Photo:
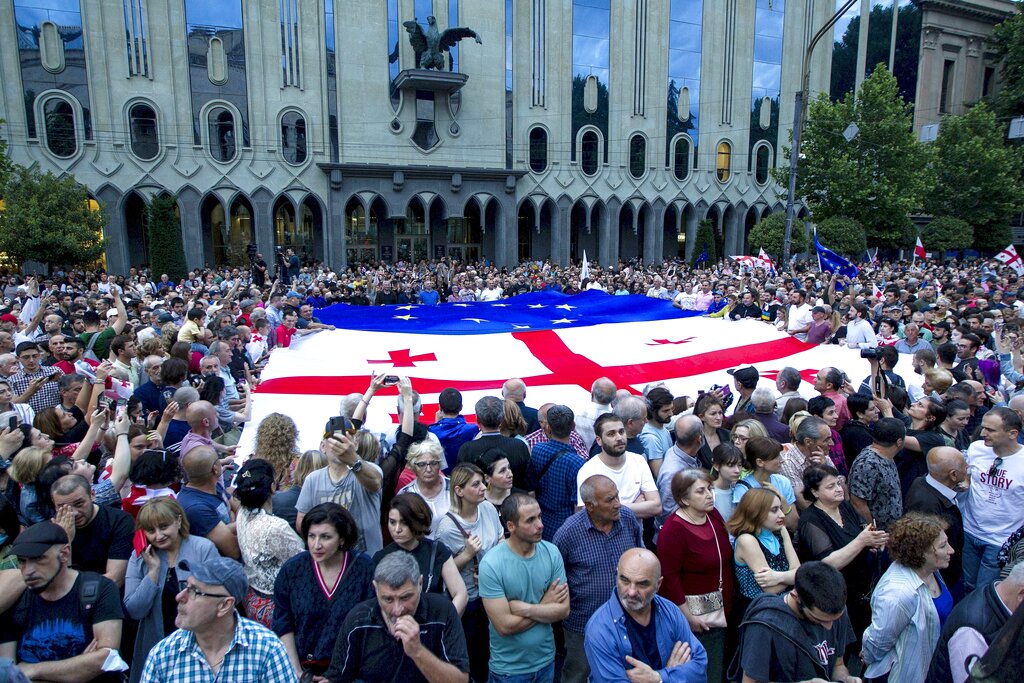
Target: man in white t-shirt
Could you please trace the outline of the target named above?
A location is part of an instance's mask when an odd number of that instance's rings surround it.
[[[806,341],[807,332],[813,323],[813,319],[811,313],[811,306],[805,302],[806,294],[805,290],[795,289],[790,294],[789,298],[790,304],[787,314],[787,333],[802,341]]]
[[[577,506],[582,507],[578,490],[583,482],[595,474],[601,474],[612,480],[618,488],[620,503],[632,510],[639,519],[652,518],[661,513],[661,500],[656,483],[644,456],[626,450],[627,435],[622,420],[611,412],[597,418],[594,425],[597,440],[601,447],[601,451],[585,463],[577,473]]]
[[[1011,408],[997,407],[988,411],[983,418],[981,430],[982,440],[973,442],[967,452],[968,469],[970,485],[962,510],[965,538],[963,557],[963,578],[967,590],[986,585],[1000,578],[996,555],[1004,541],[1024,523],[1024,448],[1016,441],[1023,425],[1020,416]]]

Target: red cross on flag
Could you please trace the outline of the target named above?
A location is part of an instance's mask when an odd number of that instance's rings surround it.
[[[1003,264],[1012,268],[1019,275],[1024,275],[1024,265],[1019,254],[1016,251],[1015,247],[1011,244],[1005,249],[995,255],[995,259]]]
[[[347,394],[366,391],[372,372],[408,376],[421,396],[424,412],[420,419],[427,424],[434,422],[439,393],[449,386],[463,393],[463,414],[472,417],[475,401],[486,395],[499,395],[505,379],[521,377],[527,386],[526,404],[536,407],[548,402],[565,404],[577,412],[588,403],[593,381],[606,376],[618,386],[639,394],[648,383],[663,382],[673,394],[695,396],[713,384],[733,384],[726,370],[750,363],[762,373],[760,385],[775,390],[774,378],[783,367],[796,367],[805,379],[825,367],[840,367],[856,386],[871,370],[857,350],[834,345],[810,346],[758,320],[713,319],[676,309],[668,302],[642,296],[610,296],[597,290],[570,296],[542,291],[493,302],[460,302],[434,306],[364,307],[340,305],[318,311],[318,318],[345,328],[292,339],[291,347],[274,349],[263,373],[238,453],[251,454],[255,432],[262,418],[273,411],[287,414],[297,423],[301,450],[318,448],[326,420],[339,412],[340,400]],[[394,433],[397,387],[384,387],[371,403],[366,426],[377,433]],[[812,382],[804,381],[799,389],[809,397],[816,395]],[[905,378],[909,384],[920,384],[907,362]]]

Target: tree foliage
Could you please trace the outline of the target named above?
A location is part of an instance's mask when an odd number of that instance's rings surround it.
[[[1018,5],[1016,13],[995,27],[990,42],[1000,62],[1001,87],[993,99],[994,108],[1003,118],[1024,115],[1024,6]]]
[[[1003,249],[1011,240],[1008,222],[1024,202],[1024,188],[1021,183],[1022,161],[1021,148],[1008,146],[1004,141],[1005,127],[986,104],[980,103],[960,116],[943,117],[935,144],[935,168],[936,184],[925,205],[926,210],[933,215],[958,218],[972,226],[977,248],[988,251]]]
[[[777,212],[771,214],[762,220],[752,229],[747,238],[750,253],[757,255],[762,248],[776,263],[780,263],[781,256],[783,252],[783,243],[785,223],[785,212]],[[798,254],[806,249],[807,243],[804,225],[802,221],[795,218],[793,224],[791,238],[791,253]]]
[[[844,216],[834,216],[816,223],[816,228],[819,241],[823,246],[853,261],[859,261],[867,249],[866,235],[863,227],[857,220]]]
[[[13,170],[13,164],[7,154],[7,141],[0,137],[0,197],[4,196],[4,189],[10,177]],[[0,127],[4,126],[6,122],[0,118]]]
[[[177,281],[185,277],[188,272],[184,251],[180,220],[175,210],[176,202],[174,197],[165,195],[153,198],[146,210],[145,219],[148,238],[150,266],[154,275],[167,273],[171,281]]]
[[[846,216],[863,225],[869,242],[874,246],[894,248],[906,245],[908,213],[920,208],[932,185],[929,150],[916,139],[912,130],[912,107],[899,96],[897,80],[881,65],[864,81],[856,99],[850,94],[834,104],[824,94],[810,105],[798,169],[797,195],[804,198],[817,222],[836,216]],[[843,132],[854,122],[859,130],[853,140],[847,141]],[[774,171],[776,180],[785,187],[788,173],[787,168]]]
[[[922,12],[916,3],[909,3],[899,8],[896,46],[895,75],[899,83],[900,95],[908,101],[915,96],[919,63],[919,50],[922,20]],[[861,15],[850,18],[841,40],[835,42],[833,48],[830,92],[837,97],[853,91],[855,86],[857,61],[860,39]],[[870,12],[866,64],[871,65],[888,62],[891,38],[893,3],[886,6],[875,2]]]
[[[923,244],[927,250],[937,251],[943,254],[947,251],[970,248],[974,240],[974,229],[968,222],[952,216],[942,216],[935,219],[926,227],[921,236]]]
[[[708,256],[705,267],[718,261],[719,255],[717,248],[714,228],[711,220],[705,219],[699,222],[695,238],[695,242],[691,260],[694,265],[697,265],[702,253],[706,250]]]
[[[87,189],[69,176],[58,177],[53,174],[16,166],[4,191],[5,208],[0,215],[0,249],[19,264],[30,259],[50,265],[83,266],[92,264],[102,255],[104,246],[102,231],[105,222],[102,210],[94,210],[89,207]]]

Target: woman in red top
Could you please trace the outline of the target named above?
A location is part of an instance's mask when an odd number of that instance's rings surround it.
[[[732,594],[732,549],[724,520],[715,507],[712,481],[708,473],[701,469],[687,469],[674,474],[671,490],[678,509],[668,517],[659,534],[657,545],[657,554],[662,564],[663,580],[659,593],[679,606],[694,633],[704,646],[708,654],[707,683],[721,683],[724,679],[724,663],[726,632],[724,617],[729,613]],[[723,603],[720,610],[706,611],[710,605],[687,604],[687,598],[716,592],[721,591]],[[695,614],[695,608],[705,613]]]

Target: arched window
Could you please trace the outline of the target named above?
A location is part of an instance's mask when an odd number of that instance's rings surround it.
[[[159,145],[156,113],[150,105],[140,103],[131,107],[129,114],[132,152],[141,159],[146,160],[154,159],[159,154]]]
[[[547,133],[542,127],[534,127],[529,134],[529,161],[531,170],[535,173],[541,173],[546,170],[548,163],[547,140]]]
[[[306,123],[301,113],[294,111],[288,111],[281,118],[281,149],[286,162],[293,164],[301,164],[307,159]]]
[[[631,176],[635,179],[639,179],[643,177],[646,169],[646,139],[641,135],[637,134],[630,139],[629,146],[629,171]]]
[[[673,172],[676,179],[682,181],[688,178],[690,171],[690,165],[691,147],[689,139],[685,137],[681,137],[676,140],[673,150]]]
[[[70,103],[66,100],[54,97],[45,102],[43,109],[47,149],[57,157],[66,158],[73,156],[77,150],[77,134],[74,111]]]
[[[232,113],[224,107],[215,107],[208,113],[208,131],[210,152],[214,159],[221,162],[231,161],[236,155],[235,123]]]
[[[771,153],[771,148],[767,145],[762,145],[757,148],[755,155],[755,181],[759,184],[764,184],[768,183]]]
[[[583,135],[581,141],[581,167],[583,172],[587,175],[593,175],[597,173],[598,167],[599,145],[599,139],[597,133],[592,130],[588,130]]]
[[[731,173],[731,146],[728,142],[722,141],[717,148],[716,173],[719,182],[725,183],[730,179]]]

